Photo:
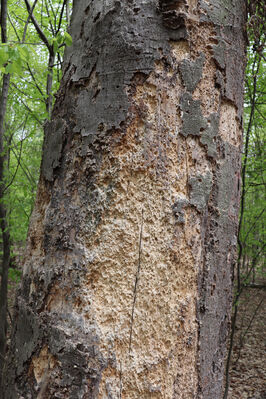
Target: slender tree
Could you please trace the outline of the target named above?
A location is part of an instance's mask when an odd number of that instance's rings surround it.
[[[71,38],[65,31],[66,23],[64,17],[67,1],[59,2],[51,1],[47,7],[47,15],[39,24],[33,12],[38,12],[37,0],[33,1],[32,8],[27,0],[28,11],[23,1],[10,1],[2,0],[0,20],[1,24],[0,65],[1,86],[0,91],[0,222],[1,234],[0,245],[1,249],[0,280],[0,381],[7,347],[6,345],[8,328],[7,318],[8,280],[12,274],[16,280],[19,275],[19,271],[12,268],[13,255],[11,243],[16,244],[24,236],[35,195],[34,195],[38,178],[40,151],[35,152],[40,144],[40,134],[45,117],[49,116],[52,107],[53,95],[56,83],[52,76],[55,68],[54,62],[57,58],[60,67],[60,53],[65,45],[71,43]],[[47,73],[42,66],[43,76],[35,76],[39,65],[35,51],[31,51],[33,46],[38,46],[38,57],[45,60],[45,52],[41,47],[42,43],[38,44],[40,38],[48,51],[50,59]],[[24,175],[24,182],[20,181],[20,188],[15,187],[18,176]],[[50,22],[51,38],[49,29],[42,29],[42,22]],[[23,143],[28,139],[30,135],[28,150],[24,150]],[[49,14],[49,8],[56,11],[52,20]],[[28,168],[29,154],[34,147],[34,154],[30,154],[31,164]],[[18,191],[20,195],[20,201],[15,197]],[[59,68],[57,68],[57,77],[60,78]],[[17,215],[23,212],[23,219]],[[24,198],[21,202],[22,190]],[[45,103],[46,113],[42,103]],[[39,125],[36,129],[36,121]],[[36,130],[39,134],[37,138]],[[46,94],[45,86],[46,79]]]
[[[34,8],[37,2],[37,0],[34,2],[32,8],[28,0],[24,0],[28,11],[29,17],[33,24],[41,40],[45,45],[48,51],[49,55],[48,66],[48,70],[46,82],[46,110],[49,116],[50,116],[52,110],[53,100],[53,94],[52,90],[53,84],[53,72],[56,58],[57,54],[58,44],[55,48],[55,41],[49,41],[49,38],[45,34],[34,15]],[[54,40],[59,33],[62,26],[63,17],[65,6],[67,7],[68,1],[64,0],[61,9],[60,15],[59,19],[55,14],[53,21],[50,15],[48,6],[47,1],[45,1],[47,13],[49,19],[49,23]],[[51,8],[53,13],[55,12],[51,3]],[[68,8],[66,12],[68,13]],[[68,20],[68,14],[67,18]]]
[[[8,73],[3,74],[0,98],[0,223],[2,235],[3,248],[3,252],[1,268],[0,302],[0,318],[1,322],[0,327],[0,388],[1,386],[1,371],[3,368],[6,345],[7,315],[7,294],[8,272],[10,261],[10,238],[8,222],[7,210],[3,200],[4,200],[4,191],[5,187],[4,178],[4,166],[6,159],[6,155],[4,145],[5,124],[4,126],[7,104],[7,100],[10,82],[10,74]],[[7,0],[1,0],[1,37],[2,43],[7,43]]]
[[[75,1],[70,29],[74,44],[65,56],[63,77],[51,121],[46,127],[41,174],[36,204],[30,225],[22,285],[17,300],[10,354],[6,365],[4,395],[5,399],[20,397],[103,398],[222,398],[224,361],[228,328],[230,321],[232,274],[236,251],[240,181],[240,159],[242,128],[243,81],[245,64],[245,0],[221,1],[133,0],[129,1],[109,0],[103,2]]]

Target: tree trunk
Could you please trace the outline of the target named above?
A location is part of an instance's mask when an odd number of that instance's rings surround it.
[[[53,69],[55,61],[55,54],[53,50],[54,49],[50,50],[48,66],[48,72],[46,86],[46,93],[47,97],[46,102],[46,110],[48,114],[49,119],[50,118],[52,110],[53,100],[52,86],[53,84]]]
[[[51,119],[46,128],[41,175],[37,199],[30,226],[22,285],[17,299],[16,316],[6,377],[5,399],[20,397],[35,398],[185,398],[222,398],[227,333],[230,321],[232,273],[235,257],[238,214],[243,76],[245,63],[245,1],[182,1],[133,0],[129,1],[107,0],[103,1],[75,1],[71,24],[73,46],[66,52],[63,78]]]
[[[2,373],[5,359],[6,349],[7,319],[7,303],[8,281],[8,272],[10,264],[11,247],[9,231],[7,210],[4,201],[4,192],[5,188],[4,175],[4,171],[6,158],[4,142],[5,124],[6,111],[9,87],[10,83],[10,74],[3,74],[0,101],[0,225],[2,236],[3,253],[1,261],[0,301],[0,391],[1,393],[2,381]],[[1,27],[1,39],[2,43],[7,43],[7,0],[1,0],[1,13],[0,17]]]

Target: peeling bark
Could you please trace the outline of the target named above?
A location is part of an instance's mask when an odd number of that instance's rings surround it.
[[[232,267],[235,258],[239,189],[243,76],[245,63],[244,0],[212,1],[165,1],[144,0],[96,2],[85,0],[75,3],[71,24],[73,47],[68,50],[65,58],[63,79],[50,122],[46,127],[41,175],[38,194],[29,232],[22,285],[17,300],[16,317],[6,378],[6,399],[22,396],[34,398],[44,392],[45,397],[72,398],[197,398],[210,399],[222,397],[224,365],[227,332],[230,321]]]

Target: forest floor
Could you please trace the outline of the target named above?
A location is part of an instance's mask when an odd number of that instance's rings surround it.
[[[266,399],[266,359],[265,355],[266,343],[266,318],[265,305],[266,293],[265,289],[250,288],[246,288],[242,294],[240,302],[233,349],[233,353],[230,374],[230,380],[231,380],[228,399]]]
[[[266,314],[265,309],[266,289],[248,288],[242,294],[240,302],[234,342],[232,360],[230,374],[230,385],[228,399],[266,399],[266,361],[265,357],[266,341]],[[9,301],[10,317],[13,313],[13,307],[17,284],[11,281],[9,288]],[[10,344],[9,338],[8,343]]]

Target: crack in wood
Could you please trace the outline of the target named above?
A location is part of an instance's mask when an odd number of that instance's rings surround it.
[[[139,239],[139,243],[138,262],[138,266],[136,275],[135,280],[135,282],[133,294],[133,300],[131,318],[130,329],[129,348],[129,353],[131,352],[132,338],[133,329],[134,317],[135,308],[137,293],[137,289],[139,278],[140,271],[141,267],[141,257],[142,245],[143,225],[143,208],[142,210],[141,223]]]
[[[120,380],[120,388],[119,395],[119,399],[122,399],[122,388],[123,390],[122,383],[122,362],[120,362],[120,374],[119,372]]]

